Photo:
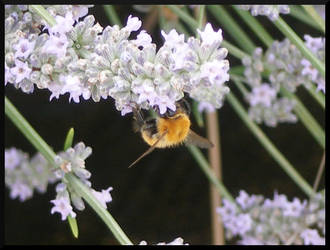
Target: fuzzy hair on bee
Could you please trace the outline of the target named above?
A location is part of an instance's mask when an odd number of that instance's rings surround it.
[[[177,146],[183,143],[197,146],[201,148],[208,148],[213,147],[213,144],[207,139],[198,135],[190,129],[191,123],[189,116],[190,114],[190,106],[186,100],[183,99],[176,103],[176,110],[174,111],[169,109],[162,115],[158,112],[158,116],[155,118],[144,119],[141,110],[133,107],[133,130],[136,132],[140,132],[143,139],[150,147],[150,148],[128,167],[131,167],[146,155],[150,153],[156,148],[164,148]]]

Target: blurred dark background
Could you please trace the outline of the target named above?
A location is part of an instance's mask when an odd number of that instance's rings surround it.
[[[169,242],[180,236],[190,244],[211,244],[211,234],[209,192],[209,182],[185,146],[162,150],[156,150],[131,169],[126,167],[148,148],[137,133],[132,132],[131,115],[121,116],[114,106],[114,102],[110,98],[96,103],[92,101],[82,101],[78,104],[68,101],[68,94],[49,102],[50,91],[35,89],[34,93],[28,95],[8,84],[5,88],[5,94],[45,141],[57,152],[62,150],[66,133],[72,126],[75,130],[74,143],[82,141],[94,150],[86,162],[86,167],[92,174],[91,181],[94,188],[100,190],[112,186],[113,201],[108,204],[108,209],[130,239],[136,244],[145,239],[148,243]],[[245,190],[250,194],[261,194],[271,199],[275,190],[288,196],[291,201],[293,197],[307,199],[305,195],[284,172],[250,132],[226,101],[224,105],[218,112],[222,148],[223,170],[223,183],[235,198],[240,190]],[[52,207],[50,201],[56,197],[55,185],[49,185],[46,194],[34,193],[33,198],[22,203],[18,200],[10,200],[7,187],[4,192],[4,243],[22,245],[49,245],[70,244],[74,245],[111,244],[119,244],[105,225],[92,209],[86,204],[86,209],[82,212],[76,212],[79,230],[79,239],[74,239],[67,222],[62,222],[58,213],[51,215],[50,211]],[[323,151],[299,121],[297,124],[281,124],[274,128],[260,126],[278,148],[296,168],[299,173],[312,185],[314,181]],[[6,116],[5,118],[4,148],[16,147],[33,155],[37,152]],[[297,94],[305,105],[324,128],[324,113],[319,106],[304,89],[300,88]],[[305,34],[321,36],[317,31],[285,14],[284,18],[301,37]],[[138,12],[130,6],[115,6],[123,24],[129,15],[138,16],[143,21],[146,14]],[[103,27],[110,25],[101,6],[89,9]],[[273,36],[280,40],[284,39],[272,24],[264,17],[258,18]],[[161,41],[159,27],[155,27],[151,34],[155,41]],[[200,134],[206,135],[206,130],[198,128],[192,116],[193,129]],[[239,61],[229,55],[230,66],[238,65]],[[231,90],[244,102],[236,88],[232,86]],[[262,44],[246,29],[258,46]],[[223,29],[224,38],[232,42],[230,38]],[[319,187],[324,189],[324,176]],[[209,13],[209,22],[213,20]]]

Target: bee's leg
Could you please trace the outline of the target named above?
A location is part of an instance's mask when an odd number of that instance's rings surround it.
[[[140,131],[140,129],[144,126],[145,122],[144,117],[143,119],[143,115],[140,109],[133,108],[133,130],[136,132]]]

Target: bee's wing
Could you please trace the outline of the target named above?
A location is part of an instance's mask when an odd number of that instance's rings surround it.
[[[197,146],[201,148],[210,148],[214,146],[209,140],[197,134],[191,130],[190,130],[188,135],[186,139],[185,138],[185,143],[189,145],[193,145]]]
[[[166,130],[157,140],[151,147],[150,145],[150,148],[145,152],[136,160],[131,164],[130,165],[128,168],[132,167],[134,165],[140,160],[148,154],[152,152],[155,148],[161,139],[165,137],[164,136],[168,133],[167,132]]]

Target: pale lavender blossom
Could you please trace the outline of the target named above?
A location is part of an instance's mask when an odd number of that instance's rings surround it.
[[[265,245],[292,244],[296,245],[309,244],[324,244],[324,239],[318,232],[325,234],[325,193],[319,193],[311,197],[308,203],[305,199],[302,203],[296,196],[291,203],[284,194],[279,194],[275,191],[273,200],[269,199],[265,199],[261,196],[251,195],[252,200],[245,191],[241,191],[239,196],[236,198],[237,208],[233,211],[229,207],[234,207],[234,204],[224,199],[223,206],[217,208],[217,212],[221,215],[222,222],[226,230],[226,238],[231,239],[235,236],[239,237],[238,244],[249,245]],[[246,207],[247,200],[253,201]]]
[[[153,106],[157,106],[160,114],[164,114],[166,112],[167,108],[172,109],[170,110],[175,111],[176,109],[175,103],[167,96],[158,96],[156,97],[155,97],[153,102],[149,104],[151,104]]]
[[[201,67],[201,72],[200,74],[201,78],[208,78],[209,82],[212,84],[221,86],[225,82],[229,80],[229,74],[227,73],[229,69],[229,64],[224,61],[218,62],[220,61],[215,60],[213,61],[204,63]]]
[[[318,86],[317,87],[317,91],[321,91],[320,90],[325,94],[325,80],[322,78],[318,80],[317,84]]]
[[[12,79],[13,77],[10,71],[10,68],[8,67],[6,61],[5,64],[5,87],[8,82],[12,82]]]
[[[167,243],[163,242],[157,243],[157,245],[189,245],[188,243],[184,243],[184,242],[183,238],[179,237],[175,239],[171,242]],[[141,245],[147,245],[147,242],[146,241],[142,241],[138,244]]]
[[[13,45],[13,47],[16,51],[15,54],[15,58],[21,57],[22,58],[27,59],[28,57],[34,49],[36,41],[35,40],[31,41],[27,40],[29,39],[21,38],[18,42],[17,44]]]
[[[300,200],[299,199],[295,197],[292,202],[287,202],[283,207],[283,215],[286,216],[298,217],[301,216],[305,208],[306,208],[307,203],[306,199],[304,202],[300,202]]]
[[[144,30],[143,30],[137,35],[137,39],[136,39],[132,41],[136,46],[141,47],[139,46],[143,47],[146,47],[151,45],[152,41],[152,39],[150,35]]]
[[[222,31],[220,28],[216,33],[213,29],[211,24],[209,23],[207,23],[205,27],[204,31],[202,31],[198,29],[197,30],[201,37],[202,41],[202,46],[214,46],[214,44],[218,44],[218,45],[222,42],[223,38],[222,35]]]
[[[50,33],[53,34],[64,34],[72,30],[73,28],[74,21],[73,17],[72,12],[67,12],[69,13],[66,13],[65,17],[58,15],[55,18],[56,23],[54,26],[50,27],[49,28]]]
[[[10,170],[11,171],[18,167],[21,162],[27,158],[27,155],[20,151],[15,148],[5,149],[5,166],[4,166],[6,170]]]
[[[204,101],[200,102],[199,101],[198,108],[199,112],[203,112],[204,111],[210,113],[214,112],[215,111],[215,107],[211,104],[207,102],[202,102]]]
[[[111,187],[107,188],[109,189],[103,190],[100,192],[96,191],[92,189],[92,192],[93,194],[106,210],[107,207],[106,203],[108,203],[112,201],[112,198],[110,192],[111,191],[114,189]]]
[[[309,76],[310,80],[315,81],[317,80],[318,74],[318,70],[312,66],[312,65],[309,60],[308,60],[304,58],[304,59],[301,60],[301,64],[304,68],[302,69],[301,74],[304,76]]]
[[[278,18],[280,13],[283,14],[288,14],[290,13],[290,9],[288,5],[238,5],[238,7],[244,10],[250,10],[252,15],[254,16],[261,15],[265,15],[272,21],[276,21]]]
[[[181,34],[179,35],[176,30],[172,29],[167,35],[162,29],[161,33],[165,40],[165,41],[164,45],[169,46],[171,48],[173,48],[184,43],[184,34]]]
[[[316,54],[319,50],[323,48],[325,43],[325,38],[321,37],[314,38],[307,34],[304,36],[306,47],[310,49],[313,53],[314,54]]]
[[[54,206],[51,210],[51,214],[57,212],[61,214],[61,217],[62,221],[67,219],[67,215],[68,217],[69,215],[74,218],[76,217],[76,213],[72,211],[74,210],[70,204],[70,202],[69,198],[61,196],[61,197],[58,198],[50,201],[54,204]]]
[[[252,92],[249,97],[250,105],[253,106],[259,104],[263,105],[267,107],[270,107],[272,102],[276,97],[277,91],[268,84],[264,83],[265,84],[262,84],[258,87],[254,87],[252,90]]]
[[[325,245],[325,238],[321,237],[316,229],[306,229],[299,235],[303,238],[304,242],[304,245]]]
[[[21,202],[22,202],[32,197],[33,193],[33,191],[30,186],[22,182],[18,181],[16,181],[16,182],[12,184],[10,188],[11,188],[10,195],[11,199],[15,199],[17,196]]]
[[[235,219],[235,225],[236,227],[234,232],[232,233],[234,234],[243,235],[250,230],[251,230],[253,221],[252,220],[250,214],[246,213],[247,214],[239,214]]]
[[[29,67],[27,62],[23,62],[17,59],[15,59],[15,67],[13,67],[10,69],[10,73],[15,77],[15,82],[18,83],[22,81],[24,79],[29,79],[30,74],[32,71],[33,70]]]
[[[82,95],[86,101],[90,96],[90,92],[82,86],[82,85],[78,76],[75,76],[69,75],[65,77],[65,85],[63,86],[61,90],[61,94],[70,93],[70,97],[69,100],[70,102],[72,98],[73,99],[75,103],[79,103],[79,97]]]
[[[78,21],[78,19],[87,15],[88,13],[88,8],[93,7],[93,5],[72,5],[72,18],[76,21]]]
[[[125,27],[129,32],[136,31],[141,27],[142,23],[139,19],[140,18],[134,17],[131,16],[133,15],[129,15],[128,20],[127,18],[127,23]]]
[[[42,49],[42,52],[56,55],[59,58],[64,57],[66,53],[69,42],[66,36],[61,33],[59,35],[50,35],[49,38],[44,45]]]
[[[254,205],[257,199],[256,200],[256,196],[252,195],[253,196],[249,196],[246,191],[242,190],[240,190],[239,195],[240,196],[236,197],[236,201],[240,206],[243,209],[247,209]]]

